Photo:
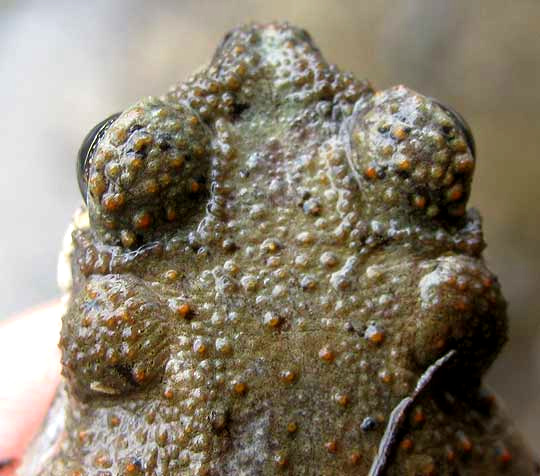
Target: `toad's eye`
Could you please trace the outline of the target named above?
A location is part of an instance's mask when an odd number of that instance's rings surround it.
[[[463,116],[449,106],[443,104],[436,100],[433,101],[454,120],[457,125],[462,133],[465,137],[468,146],[470,150],[473,157],[476,157],[475,148],[475,143],[473,135],[470,127],[467,122],[463,117]]]
[[[84,139],[79,150],[77,160],[77,175],[80,191],[85,202],[87,201],[87,185],[90,160],[100,140],[113,122],[119,117],[120,113],[115,113],[93,127]]]

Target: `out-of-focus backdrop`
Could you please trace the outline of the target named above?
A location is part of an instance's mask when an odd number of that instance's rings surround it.
[[[452,106],[467,118],[477,139],[478,163],[471,202],[483,212],[488,264],[499,276],[510,304],[511,340],[489,374],[488,381],[507,401],[509,409],[535,448],[540,449],[540,155],[540,0],[472,2],[468,0],[332,1],[299,0],[247,1],[193,1],[95,0],[91,2],[0,0],[0,139],[1,143],[0,204],[2,209],[0,243],[0,318],[59,295],[55,280],[56,258],[64,230],[80,200],[74,173],[76,152],[83,137],[94,124],[145,95],[159,95],[208,60],[224,33],[241,22],[286,19],[308,29],[329,60],[382,88],[401,83]]]

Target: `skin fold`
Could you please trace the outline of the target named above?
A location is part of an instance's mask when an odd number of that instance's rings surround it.
[[[97,127],[82,145],[79,161],[79,181],[85,204],[76,214],[66,237],[60,265],[61,285],[67,295],[60,342],[63,380],[42,431],[29,450],[20,473],[25,476],[230,475],[540,475],[539,467],[494,395],[482,386],[481,379],[507,339],[506,305],[496,278],[481,258],[484,244],[479,213],[466,207],[475,163],[473,136],[464,120],[448,107],[400,85],[381,91],[326,62],[306,31],[284,24],[244,26],[227,33],[208,66],[160,98],[148,97]]]

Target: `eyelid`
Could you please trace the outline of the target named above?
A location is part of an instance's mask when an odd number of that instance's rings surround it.
[[[444,104],[433,98],[431,98],[442,110],[452,117],[458,126],[460,130],[465,137],[468,146],[470,150],[473,157],[476,157],[476,149],[474,137],[472,133],[471,129],[469,125],[462,115],[452,108]]]
[[[122,113],[115,113],[93,127],[85,137],[78,152],[77,159],[77,176],[80,192],[86,204],[87,201],[87,174],[90,163],[90,160],[100,140],[111,125],[120,115]]]

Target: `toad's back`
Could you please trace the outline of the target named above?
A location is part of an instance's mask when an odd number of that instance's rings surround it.
[[[64,256],[70,260],[69,300],[60,341],[65,382],[44,432],[30,452],[22,474],[55,475],[334,475],[391,474],[537,474],[532,459],[491,396],[479,387],[480,378],[506,339],[505,305],[496,280],[481,260],[483,242],[479,216],[466,208],[474,164],[474,143],[464,120],[447,108],[402,86],[375,93],[371,86],[327,64],[304,31],[285,25],[248,26],[229,33],[208,67],[161,98],[144,99],[102,127],[81,159],[82,186],[87,205],[76,215]],[[441,369],[434,365],[444,355],[453,357]],[[408,399],[410,403],[401,413],[392,410]]]

